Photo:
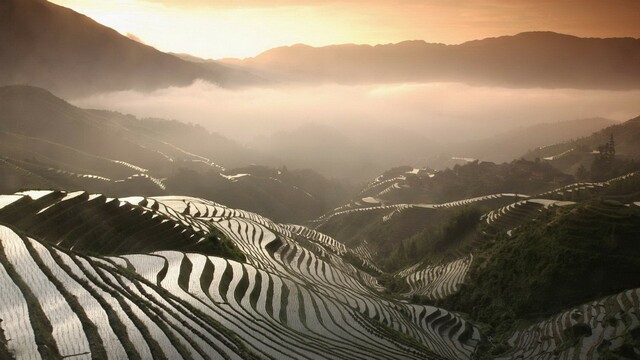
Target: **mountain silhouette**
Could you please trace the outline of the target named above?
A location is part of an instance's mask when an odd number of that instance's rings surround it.
[[[407,41],[395,44],[372,45],[356,45],[350,44],[316,47],[298,44],[269,50],[253,58],[241,59],[221,59],[222,63],[248,69],[262,75],[285,81],[302,82],[323,82],[348,84],[361,83],[424,82],[461,82],[476,85],[515,87],[569,88],[592,89],[640,89],[640,39],[626,38],[583,38],[550,32],[526,32],[511,36],[505,36],[472,41],[457,45],[434,44],[423,41]]]
[[[185,61],[135,41],[72,10],[41,0],[3,0],[0,4],[0,85],[24,84],[42,87],[60,94],[73,96],[99,92],[131,89],[149,90],[171,86],[187,86],[198,78],[224,86],[236,86],[260,80],[247,72],[230,69],[220,64],[210,63],[206,66]]]

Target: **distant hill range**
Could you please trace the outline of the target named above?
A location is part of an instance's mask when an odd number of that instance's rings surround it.
[[[248,166],[255,157],[253,153],[233,141],[194,125],[159,119],[139,119],[133,116],[108,111],[77,108],[43,89],[27,86],[0,86],[0,187],[0,193],[8,193],[27,188],[46,189],[79,189],[103,193],[107,196],[154,195],[176,194],[214,198],[223,203],[232,203],[247,209],[266,214],[280,221],[304,220],[319,215],[342,201],[341,186],[310,170],[293,170]]]
[[[301,44],[271,49],[253,58],[241,59],[221,59],[222,63],[282,81],[341,83],[345,84],[411,82],[461,82],[470,84],[521,87],[600,89],[640,89],[640,39],[628,38],[583,38],[550,32],[527,32],[515,35],[472,41],[457,45],[434,44],[423,41],[407,41],[399,43],[372,46],[347,44],[321,47],[313,47]]]
[[[262,81],[253,75],[215,63],[201,64],[185,61],[130,39],[109,28],[102,25],[85,16],[68,9],[43,0],[3,0],[0,4],[0,85],[26,84],[42,87],[60,94],[69,95],[84,95],[88,93],[131,89],[149,90],[171,86],[186,86],[198,78],[224,86],[235,86]]]
[[[100,92],[133,89],[145,91],[172,86],[187,86],[198,78],[225,87],[277,83],[340,83],[345,84],[419,82],[458,82],[480,85],[515,87],[602,89],[640,89],[640,39],[626,38],[583,38],[549,32],[531,32],[472,41],[457,45],[433,44],[421,40],[372,46],[350,44],[314,47],[301,44],[271,49],[253,58],[237,59],[205,60],[186,54],[168,54],[133,40],[74,11],[43,0],[5,0],[0,3],[0,85],[26,84],[45,88],[65,96],[76,96]]]

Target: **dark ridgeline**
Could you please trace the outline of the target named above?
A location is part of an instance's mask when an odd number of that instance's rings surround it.
[[[188,62],[130,39],[109,28],[102,25],[83,15],[44,0],[3,0],[0,4],[0,85],[27,84],[41,87],[68,96],[77,96],[100,92],[132,89],[149,90],[171,86],[187,86],[197,79],[201,79],[224,86],[236,86],[262,81],[250,74],[213,63],[205,65]]]
[[[613,89],[640,89],[640,39],[626,38],[583,38],[550,32],[527,32],[511,36],[505,36],[472,41],[457,45],[434,44],[423,41],[407,41],[395,44],[372,45],[335,45],[317,48],[305,45],[296,45],[269,50],[253,58],[243,59],[222,59],[221,63],[232,64],[266,76],[296,82],[334,82],[347,84],[368,83],[417,82],[461,82],[476,85],[492,85],[519,88],[539,87],[544,88]]]

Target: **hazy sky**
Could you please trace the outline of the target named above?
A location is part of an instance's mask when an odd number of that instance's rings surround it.
[[[378,0],[374,1],[356,0],[337,1],[329,0],[273,0],[269,1],[255,0],[50,0],[55,3],[72,8],[124,34],[132,33],[146,43],[164,51],[188,53],[206,58],[249,57],[274,47],[302,43],[317,46],[341,43],[356,43],[379,44],[420,38],[430,42],[457,43],[475,39],[534,30],[548,30],[581,36],[600,37],[640,36],[640,0]]]

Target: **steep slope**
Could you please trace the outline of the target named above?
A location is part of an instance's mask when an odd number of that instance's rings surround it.
[[[147,90],[171,86],[186,86],[198,78],[225,86],[245,84],[257,80],[255,76],[217,64],[200,65],[185,61],[134,41],[72,10],[41,0],[4,0],[0,5],[0,84],[30,84],[68,95],[84,95],[88,93],[132,89]]]
[[[640,207],[636,204],[626,204],[608,200],[597,200],[567,206],[548,208],[534,221],[530,221],[506,234],[502,234],[478,250],[465,282],[459,292],[438,304],[447,308],[469,313],[473,319],[491,325],[496,334],[493,352],[497,354],[506,350],[509,358],[529,357],[544,358],[597,358],[608,353],[611,358],[635,358],[640,351],[637,341],[637,333],[640,326],[637,316],[637,289],[640,285],[637,274],[640,270],[638,237],[640,233]],[[567,310],[580,303],[585,304],[573,310]]]
[[[640,39],[624,38],[599,39],[593,38],[583,38],[548,32],[529,32],[516,35],[472,41],[458,45],[429,44],[423,41],[409,41],[393,44],[371,46],[367,45],[339,45],[316,48],[304,45],[297,45],[269,50],[255,57],[242,60],[234,59],[222,59],[224,63],[262,72],[285,81],[355,83],[368,83],[453,81],[474,84],[520,87],[615,89],[636,89],[640,87],[640,71],[636,65],[640,59]]]
[[[635,358],[640,354],[638,310],[639,264],[637,260],[640,210],[640,173],[635,172],[601,182],[574,183],[539,193],[495,194],[442,203],[394,203],[386,194],[418,186],[417,176],[437,180],[439,173],[433,174],[426,169],[399,167],[380,176],[363,189],[358,199],[309,223],[316,231],[328,234],[344,252],[358,254],[353,263],[374,273],[389,292],[417,303],[434,305],[468,314],[493,338],[478,354],[479,358],[519,359],[524,358],[557,359]],[[470,175],[468,179],[475,183],[485,179],[491,168],[469,164],[440,179],[452,185]],[[549,165],[531,162],[537,166],[521,173],[535,176],[521,179],[513,169],[504,173],[513,177],[512,184],[536,189],[535,183],[544,178],[534,174]]]
[[[519,160],[511,163],[500,164],[474,162],[440,172],[409,167],[400,167],[389,170],[366,185],[358,195],[349,202],[307,223],[312,228],[327,234],[351,248],[365,247],[371,255],[371,262],[386,271],[393,272],[421,262],[413,271],[422,271],[430,266],[465,258],[480,242],[477,238],[481,215],[525,200],[536,194],[541,194],[542,200],[550,196],[546,192],[570,183],[572,178],[561,173],[545,163]],[[397,291],[409,291],[404,287]]]
[[[0,88],[0,111],[3,115],[0,121],[0,131],[6,133],[41,139],[45,141],[62,145],[101,157],[112,158],[133,163],[142,163],[150,167],[157,167],[165,161],[162,156],[136,144],[128,137],[117,134],[125,129],[99,117],[93,116],[82,109],[73,106],[43,89],[29,86],[5,86]]]
[[[516,160],[509,163],[499,164],[475,161],[443,171],[436,171],[425,168],[421,169],[406,166],[394,168],[377,177],[369,183],[349,202],[325,214],[312,222],[317,226],[324,224],[330,219],[364,210],[399,209],[411,204],[440,204],[439,207],[446,208],[465,205],[504,197],[517,198],[519,194],[530,194],[541,193],[571,183],[573,178],[544,163],[524,160]],[[500,196],[489,198],[493,194],[505,194]]]
[[[75,355],[82,357],[148,357],[149,352],[172,358],[252,358],[259,356],[277,358],[386,359],[439,358],[456,359],[500,355],[510,359],[533,354],[542,358],[593,358],[602,355],[633,357],[638,352],[636,340],[638,328],[637,267],[639,209],[638,176],[637,172],[602,184],[567,186],[538,195],[553,198],[579,190],[587,202],[578,203],[540,198],[526,198],[545,206],[537,213],[517,213],[520,220],[504,223],[463,257],[438,264],[423,262],[388,275],[375,266],[376,259],[367,242],[356,247],[346,246],[327,235],[299,225],[282,225],[254,213],[230,208],[208,200],[178,196],[113,198],[81,192],[29,191],[0,197],[0,283],[4,289],[0,306],[0,348],[19,357],[45,358]],[[509,198],[504,194],[438,204],[413,206],[391,218],[402,217],[412,209],[439,212]],[[433,304],[468,313],[474,320],[489,323],[482,327],[492,338],[481,347],[482,333],[465,319]],[[205,244],[225,242],[242,252],[242,258],[231,259],[238,251],[222,253],[220,247]],[[587,201],[622,192],[629,194],[625,203],[607,200]],[[529,322],[512,327],[524,316]],[[442,222],[421,216],[423,222]],[[587,301],[576,309],[566,308]],[[453,227],[452,236],[462,235]]]
[[[245,259],[233,247],[225,236],[211,227],[193,227],[187,222],[177,222],[171,217],[162,213],[159,203],[149,204],[148,209],[143,209],[124,201],[81,191],[71,192],[40,190],[14,194],[11,203],[0,208],[0,222],[11,224],[15,227],[29,230],[30,235],[59,246],[87,253],[106,255],[136,252],[151,252],[161,250],[186,250],[241,260]]]
[[[593,297],[593,295],[607,294],[637,286],[629,283],[635,281],[635,272],[624,267],[628,265],[638,266],[635,254],[638,250],[637,237],[640,232],[639,224],[640,210],[639,206],[629,206],[613,201],[596,201],[574,206],[562,207],[546,213],[544,217],[539,218],[539,223],[527,225],[514,231],[507,247],[542,246],[551,251],[555,248],[582,253],[589,256],[574,256],[569,253],[561,255],[564,259],[548,257],[541,253],[544,262],[552,262],[562,260],[561,267],[575,269],[570,272],[560,271],[543,275],[550,275],[555,277],[544,285],[555,290],[545,294],[546,289],[538,288],[538,296],[551,296],[556,298],[538,302],[552,309],[566,300],[556,295],[570,287],[573,291],[569,294],[579,297]],[[597,255],[604,256],[599,262],[581,266],[573,266],[572,261],[597,261],[593,257]],[[519,262],[528,256],[524,251],[508,261]],[[582,284],[569,284],[576,276],[583,280]],[[578,272],[585,271],[591,275],[585,278]],[[616,266],[608,266],[613,262],[617,262]],[[548,265],[540,263],[541,268]]]

